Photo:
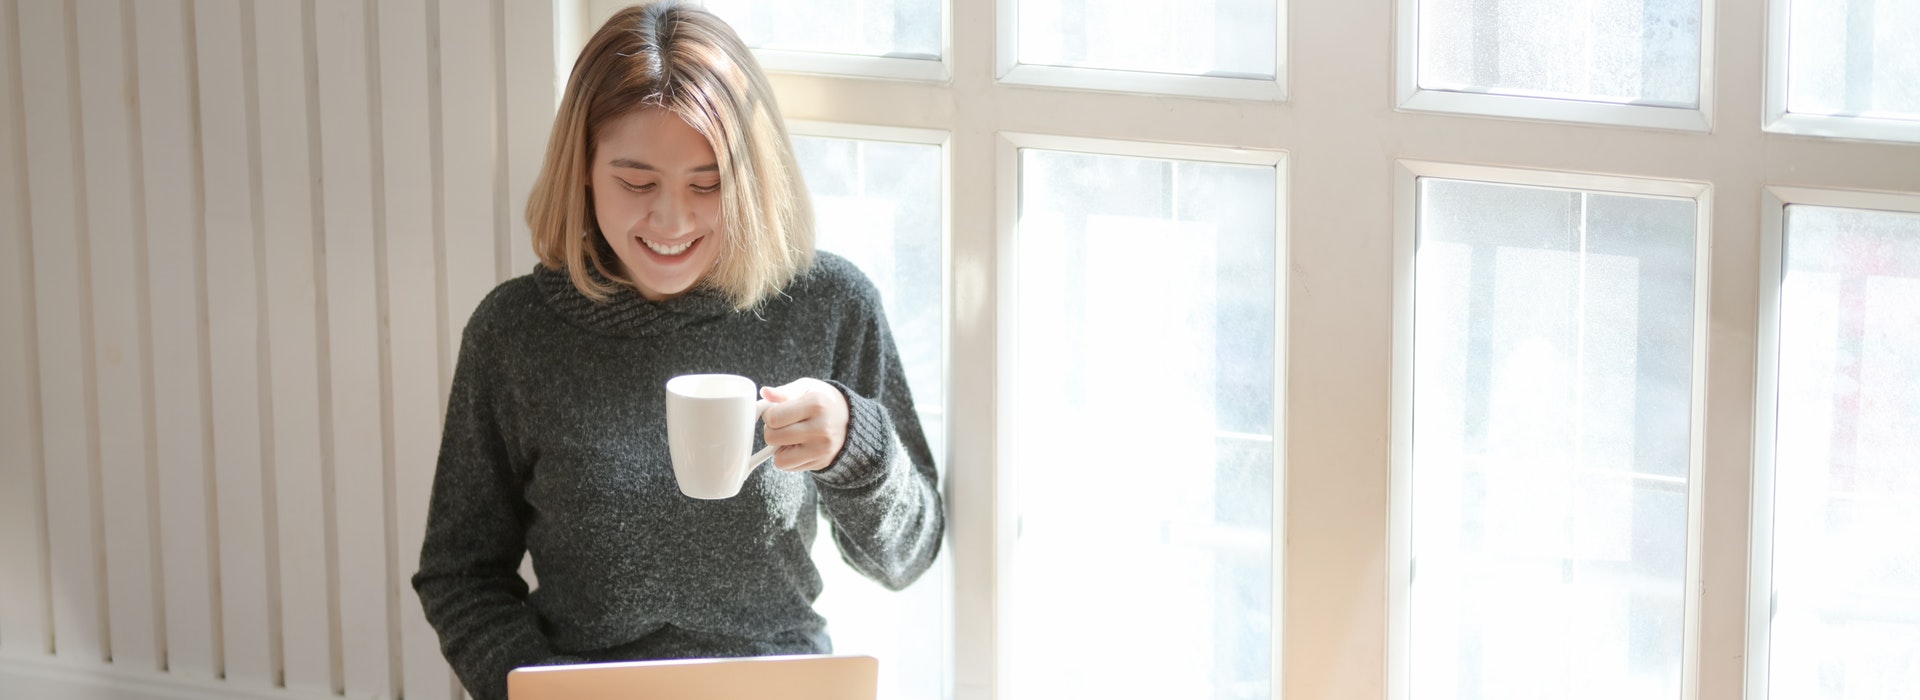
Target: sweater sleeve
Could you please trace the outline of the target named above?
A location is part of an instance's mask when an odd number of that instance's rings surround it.
[[[850,412],[846,440],[834,464],[813,474],[838,549],[847,564],[891,590],[900,590],[911,584],[932,565],[944,534],[944,514],[937,474],[888,326],[874,294],[855,307],[865,309],[860,320],[844,335],[836,354],[836,376],[830,380],[846,397]]]
[[[579,661],[555,653],[541,629],[537,613],[526,603],[528,586],[517,570],[525,551],[524,532],[530,509],[521,495],[524,479],[512,465],[496,412],[499,375],[487,337],[474,322],[465,331],[450,395],[418,571],[411,579],[427,618],[439,636],[443,654],[475,700],[506,700],[506,674],[516,667]]]

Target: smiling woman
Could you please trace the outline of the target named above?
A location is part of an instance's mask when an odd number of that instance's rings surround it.
[[[625,660],[817,654],[833,651],[824,619],[813,607],[823,587],[809,550],[823,514],[845,562],[888,589],[903,589],[930,568],[941,543],[945,518],[933,462],[875,286],[845,258],[814,252],[811,209],[776,104],[751,54],[727,26],[704,11],[669,0],[621,10],[590,40],[574,68],[527,211],[539,265],[531,274],[502,283],[474,312],[461,339],[415,588],[454,671],[477,700],[504,699],[507,672],[522,666]],[[674,376],[713,373],[743,375],[757,387],[773,469],[752,467],[735,496],[703,501],[678,488],[668,439],[665,387]],[[530,592],[517,567],[530,553],[540,587]]]
[[[689,282],[678,289],[656,292],[637,286],[649,298],[672,296],[699,279],[728,296],[736,309],[746,309],[780,289],[813,260],[813,216],[778,106],[752,53],[726,24],[710,13],[656,3],[617,12],[584,46],[549,137],[547,161],[529,199],[528,216],[536,250],[547,268],[566,271],[574,285],[597,302],[618,288],[595,280],[587,271],[633,286],[638,274],[647,274],[636,239],[648,239],[662,252],[717,230],[729,254],[701,253],[660,280]],[[691,225],[692,233],[666,229]],[[701,196],[717,194],[717,205]]]

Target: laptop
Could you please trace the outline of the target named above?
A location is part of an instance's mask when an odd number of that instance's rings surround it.
[[[647,661],[529,667],[512,670],[508,676],[508,700],[877,700],[878,659],[870,656],[834,655],[787,656]]]

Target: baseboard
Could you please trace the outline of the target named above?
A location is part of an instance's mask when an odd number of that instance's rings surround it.
[[[186,678],[155,671],[132,671],[101,663],[83,663],[51,656],[26,657],[0,654],[0,700],[339,700],[340,696],[321,691],[293,690],[268,686],[246,686],[219,680]]]

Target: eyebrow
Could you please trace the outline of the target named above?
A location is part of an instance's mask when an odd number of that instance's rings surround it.
[[[658,168],[644,162],[626,158],[615,158],[608,163],[613,167],[660,172]],[[689,172],[699,173],[720,171],[717,163],[710,163],[692,168]]]

